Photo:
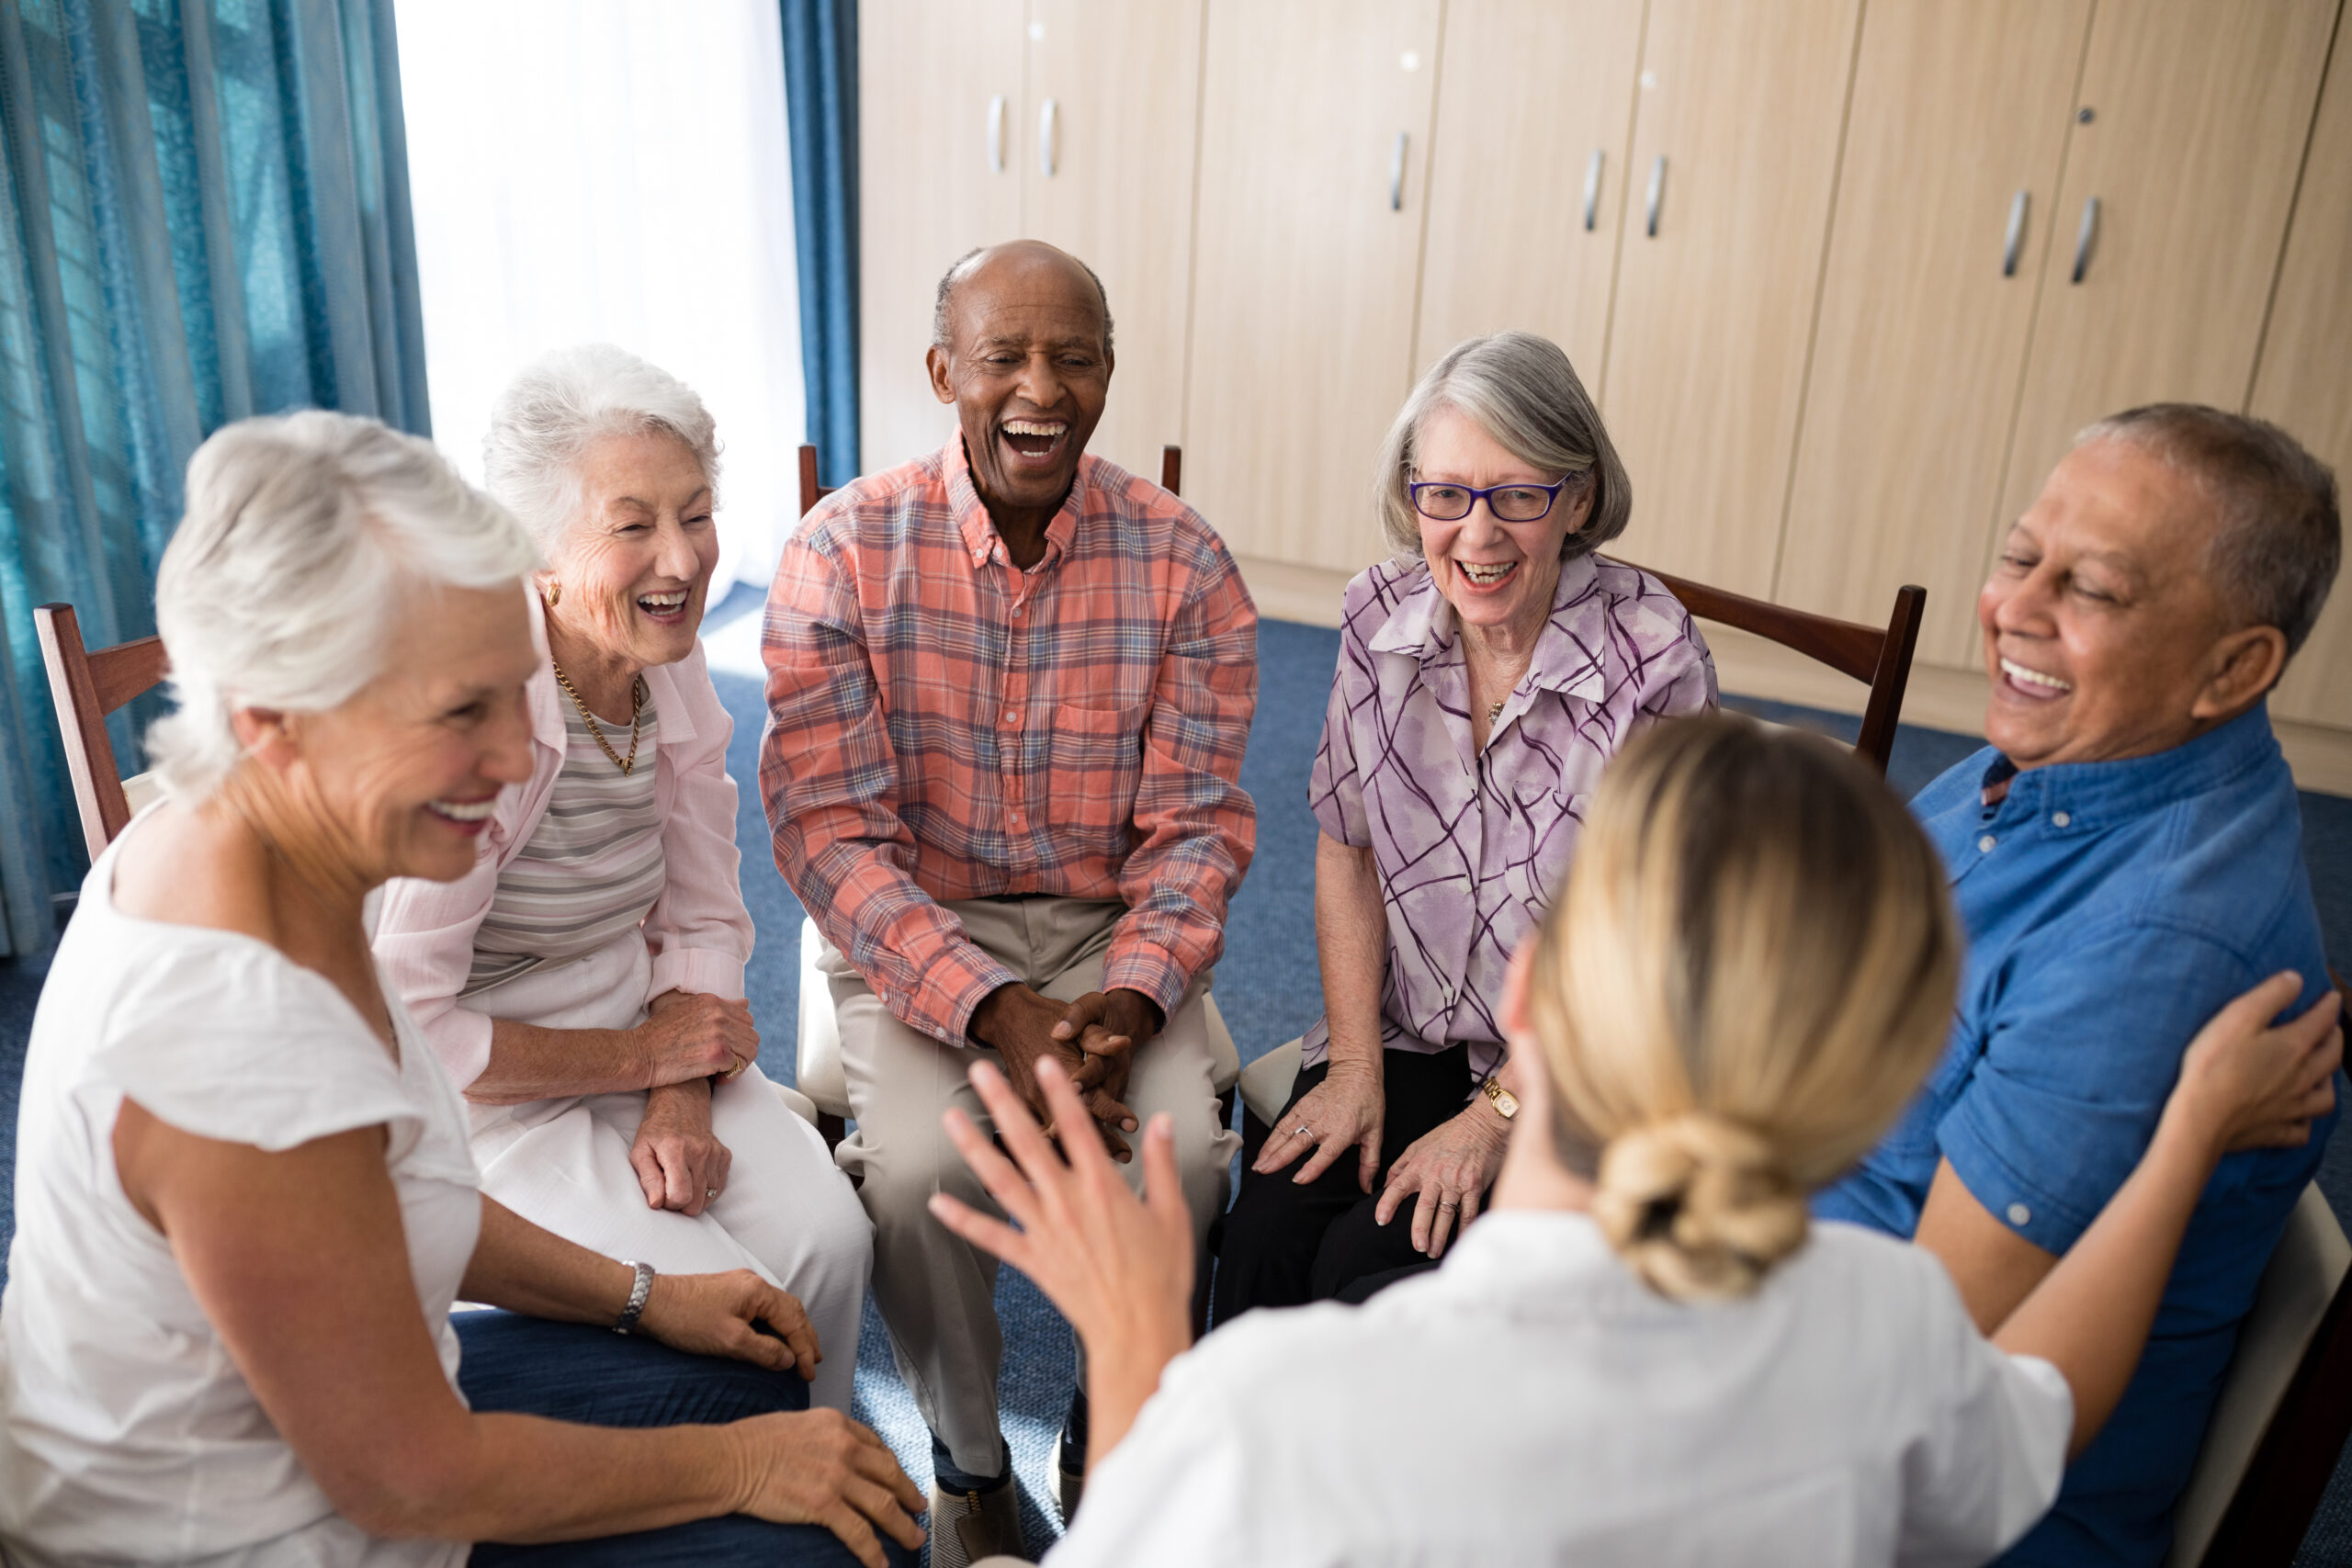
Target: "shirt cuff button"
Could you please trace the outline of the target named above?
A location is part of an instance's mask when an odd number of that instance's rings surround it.
[[[2012,1202],[2006,1210],[2007,1218],[2013,1226],[2023,1227],[2031,1221],[2031,1212],[2028,1206],[2021,1202]]]
[[[2063,829],[2071,824],[2070,813],[2064,811],[2053,812],[2051,820],[2052,826]]]

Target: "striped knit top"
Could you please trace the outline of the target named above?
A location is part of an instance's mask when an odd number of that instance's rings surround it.
[[[639,926],[662,893],[666,877],[662,823],[656,807],[658,716],[649,691],[633,773],[623,774],[593,735],[577,705],[565,700],[566,755],[539,823],[499,876],[492,904],[476,931],[470,971],[459,997],[470,997],[516,976],[578,960]],[[630,726],[599,718],[608,741],[626,757]]]

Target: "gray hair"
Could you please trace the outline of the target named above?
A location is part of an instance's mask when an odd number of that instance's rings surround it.
[[[379,675],[388,638],[413,590],[428,584],[486,589],[520,581],[537,563],[530,540],[504,509],[469,485],[429,443],[360,417],[316,411],[240,421],[217,431],[191,457],[187,479],[187,511],[159,564],[156,619],[167,653],[175,710],[151,726],[146,744],[167,794],[191,805],[209,796],[243,759],[230,716],[243,707],[319,713],[342,705]]]
[[[1375,501],[1388,543],[1401,554],[1421,555],[1420,528],[1408,489],[1416,469],[1419,432],[1430,414],[1450,408],[1467,416],[1513,456],[1542,471],[1588,475],[1596,488],[1586,526],[1565,536],[1562,559],[1593,552],[1625,531],[1631,515],[1630,480],[1596,408],[1561,347],[1538,334],[1514,331],[1464,341],[1453,348],[1423,375],[1395,420],[1379,452]]]
[[[2127,440],[2193,480],[2213,509],[2216,524],[2205,567],[2240,626],[2272,626],[2283,633],[2290,657],[2303,645],[2321,612],[2340,563],[2342,533],[2336,478],[2288,433],[2274,423],[2197,403],[2161,403],[2138,407],[2098,421],[2077,434],[2076,446],[2102,439]]]
[[[941,278],[935,294],[933,345],[945,352],[953,349],[953,298],[956,288],[976,266],[978,258],[991,247],[982,246],[971,249],[953,262]],[[1069,258],[1085,273],[1097,290],[1102,321],[1103,351],[1106,356],[1113,355],[1114,321],[1105,289],[1098,274],[1081,259],[1070,254]]]
[[[580,460],[595,441],[612,434],[666,434],[688,447],[716,495],[719,472],[719,450],[712,417],[696,393],[681,380],[635,355],[610,344],[589,344],[552,352],[521,373],[495,400],[484,443],[484,477],[489,492],[515,513],[549,558],[559,555],[564,536],[576,520],[582,500]]]

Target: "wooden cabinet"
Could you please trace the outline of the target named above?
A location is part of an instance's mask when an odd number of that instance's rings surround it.
[[[1980,544],[1986,567],[2008,522],[2029,506],[2078,429],[2102,415],[2152,400],[2194,400],[2233,409],[2245,406],[2337,9],[2336,0],[2253,0],[2223,6],[2203,0],[2101,0],[2091,32],[2024,382],[1997,513]],[[1971,649],[1946,645],[1936,656],[1964,659]]]
[[[2335,52],[2301,175],[2248,412],[2283,425],[2335,470],[2340,492],[2352,496],[2352,40],[2339,26]],[[2317,629],[2290,666],[2273,703],[2274,716],[2352,729],[2352,573],[2341,570]]]
[[[1348,572],[1386,555],[1371,503],[1376,447],[1408,389],[1438,41],[1439,0],[1287,0],[1280,6],[1213,1],[1209,12],[1204,73],[1193,322],[1185,434],[1188,494],[1237,553]]]
[[[1607,355],[1598,388],[1602,412],[1632,478],[1633,522],[1620,547],[1630,559],[1759,598],[1770,595],[1859,17],[1859,0],[1651,0],[1637,82],[1628,193]]]
[[[1642,22],[1640,6],[1617,0],[1448,0],[1430,178],[1428,237],[1420,287],[1415,376],[1464,339],[1511,328],[1537,333],[1560,344],[1590,388],[1598,386],[1628,177],[1627,151]]]
[[[2090,0],[1992,0],[1962,7],[1942,0],[1872,0],[1865,14],[1774,597],[1796,607],[1865,622],[1883,622],[1900,585],[1917,581],[1928,591],[1921,656],[1970,648],[1977,594],[2025,364],[2035,300],[2055,223],[2053,205],[2091,11]]]
[[[1023,99],[1024,0],[861,0],[859,10],[860,368],[860,465],[866,473],[885,468],[943,445],[956,420],[931,392],[925,366],[937,280],[956,257],[975,246],[1017,237],[1021,231],[1018,118]]]
[[[1118,327],[1112,399],[1090,450],[1157,478],[1160,446],[1181,439],[1203,0],[1108,6],[1061,0],[861,0],[861,446],[864,468],[886,468],[944,444],[956,416],[933,395],[925,368],[937,280],[956,258],[974,247],[1024,236],[1045,239],[1083,258],[1102,279]]]
[[[1021,231],[1081,256],[1102,278],[1115,318],[1115,365],[1108,405],[1089,449],[1152,479],[1159,478],[1160,447],[1182,439],[1184,357],[1188,336],[1193,188],[1203,19],[1203,0],[1106,5],[1098,0],[1030,0]]]

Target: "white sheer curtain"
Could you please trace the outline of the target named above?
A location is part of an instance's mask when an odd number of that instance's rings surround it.
[[[499,389],[537,354],[572,343],[605,339],[637,352],[695,387],[715,415],[724,455],[719,518],[724,549],[713,604],[735,577],[763,582],[797,508],[795,453],[806,424],[778,6],[766,0],[397,0],[397,20],[435,438],[475,479],[490,406]]]

